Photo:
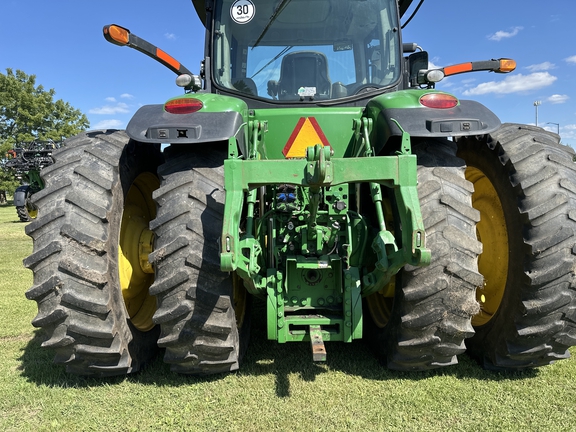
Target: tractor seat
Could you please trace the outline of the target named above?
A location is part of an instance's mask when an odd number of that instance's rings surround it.
[[[252,78],[246,77],[238,77],[232,79],[233,87],[238,91],[250,95],[258,96],[257,86]]]
[[[279,100],[300,100],[301,96],[305,98],[312,97],[316,100],[321,99],[329,99],[331,96],[331,83],[328,72],[328,66],[326,57],[323,53],[312,51],[301,51],[288,54],[282,59],[280,78],[278,81],[278,96]]]

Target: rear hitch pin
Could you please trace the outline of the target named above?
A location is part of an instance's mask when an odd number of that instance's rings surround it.
[[[310,331],[310,338],[313,357],[313,361],[318,362],[322,362],[326,361],[326,351],[324,342],[322,336],[321,327],[318,325],[310,325],[309,329]]]

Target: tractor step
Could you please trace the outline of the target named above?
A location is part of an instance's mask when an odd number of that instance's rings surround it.
[[[310,338],[313,357],[313,361],[317,362],[322,361],[326,361],[326,351],[324,341],[323,342],[321,327],[318,325],[310,325]]]

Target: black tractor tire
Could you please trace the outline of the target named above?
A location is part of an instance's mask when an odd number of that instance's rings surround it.
[[[366,298],[367,320],[366,324],[371,345],[389,369],[404,371],[423,371],[457,363],[457,356],[466,350],[464,339],[473,336],[471,317],[478,312],[479,306],[475,299],[476,288],[482,284],[482,277],[477,270],[477,258],[481,251],[481,245],[476,238],[476,225],[480,215],[472,206],[471,200],[473,187],[464,177],[465,168],[464,161],[456,157],[456,144],[446,140],[436,139],[413,142],[411,151],[418,156],[418,193],[426,234],[426,247],[431,250],[431,261],[429,266],[420,267],[406,266],[395,278],[393,282],[396,286],[394,299],[384,297],[378,292]]]
[[[182,374],[205,375],[237,370],[248,342],[249,330],[249,310],[250,300],[242,283],[235,275],[220,271],[219,241],[222,230],[225,197],[223,164],[226,157],[226,146],[217,143],[203,146],[173,146],[165,149],[166,163],[159,168],[161,187],[153,194],[159,210],[157,217],[150,225],[156,236],[155,251],[149,256],[156,269],[156,280],[149,291],[157,297],[158,308],[153,320],[162,327],[158,345],[166,350],[164,360],[171,365],[171,370]]]
[[[55,362],[66,366],[68,372],[81,375],[110,376],[136,372],[156,354],[159,330],[152,322],[155,304],[149,312],[149,325],[144,329],[141,321],[127,311],[135,306],[135,300],[126,301],[121,283],[119,255],[128,253],[123,247],[122,235],[124,215],[142,217],[138,226],[146,226],[155,215],[155,205],[152,199],[152,189],[160,184],[155,171],[162,158],[159,146],[141,144],[130,140],[123,131],[95,131],[81,134],[67,140],[67,146],[54,153],[55,163],[41,171],[46,188],[32,196],[38,208],[38,217],[26,227],[26,233],[33,238],[33,253],[23,261],[25,266],[33,271],[34,284],[26,293],[26,297],[38,303],[38,313],[31,324],[42,329],[47,337],[41,346],[55,350]],[[125,211],[128,196],[135,212]],[[149,283],[140,290],[146,299],[147,291],[153,279]]]
[[[32,220],[32,218],[30,215],[26,206],[17,206],[16,209],[17,215],[20,221],[23,222],[28,222]]]
[[[31,221],[36,218],[37,212],[37,208],[32,202],[32,191],[30,186],[21,186],[16,190],[15,195],[15,201],[21,202],[24,201],[23,205],[16,205],[16,210],[18,218],[22,222],[27,222]],[[20,199],[16,200],[16,194],[20,194]]]
[[[478,225],[479,238],[485,249],[478,266],[485,279],[485,285],[477,292],[482,310],[472,321],[476,334],[468,343],[469,352],[489,369],[510,370],[541,366],[569,356],[568,347],[576,344],[576,300],[575,282],[576,226],[576,166],[572,149],[559,144],[559,136],[536,127],[505,123],[501,128],[487,137],[458,139],[459,154],[468,164],[467,176],[475,185],[473,205],[481,211],[481,221]]]

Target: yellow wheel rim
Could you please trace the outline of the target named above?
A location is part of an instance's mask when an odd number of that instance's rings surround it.
[[[466,179],[473,183],[474,189],[472,206],[480,212],[480,221],[477,225],[477,235],[483,246],[483,251],[478,260],[479,271],[484,276],[484,285],[477,289],[476,298],[480,305],[480,312],[472,320],[473,326],[479,326],[488,323],[496,313],[501,303],[505,291],[508,272],[509,245],[507,228],[501,201],[491,181],[479,169],[472,167],[466,167]]]
[[[38,214],[38,208],[34,205],[30,203],[27,203],[26,205],[29,217],[32,219],[36,219]]]
[[[154,279],[154,271],[148,260],[148,255],[152,252],[154,235],[149,229],[149,223],[156,215],[156,207],[152,197],[152,192],[160,186],[158,178],[150,173],[143,173],[136,178],[129,190],[125,200],[120,232],[119,243],[118,264],[120,285],[125,306],[132,323],[138,330],[147,331],[155,327],[152,318],[157,308],[155,297],[149,295],[149,288]]]
[[[388,322],[392,313],[395,288],[395,282],[396,278],[394,275],[388,285],[382,290],[366,297],[366,304],[375,325],[379,328],[384,328]]]
[[[35,219],[37,218],[38,210],[36,209],[32,209],[34,210],[28,210],[28,215],[29,213],[30,218]]]

